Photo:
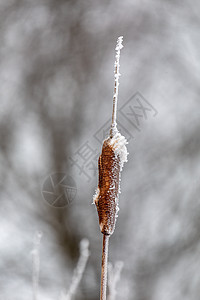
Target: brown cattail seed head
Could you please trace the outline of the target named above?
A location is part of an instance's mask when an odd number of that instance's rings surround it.
[[[96,205],[98,213],[100,229],[103,234],[110,235],[114,232],[117,215],[119,209],[118,206],[119,197],[120,189],[120,174],[122,170],[124,162],[127,161],[127,150],[126,146],[127,142],[125,138],[117,131],[113,138],[109,137],[104,141],[101,154],[99,158],[98,164],[99,172],[99,178],[98,187],[94,196],[93,201]]]

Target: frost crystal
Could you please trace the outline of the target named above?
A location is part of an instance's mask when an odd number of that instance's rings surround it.
[[[128,144],[128,143],[125,137],[119,133],[118,129],[115,134],[110,140],[110,138],[106,139],[108,140],[110,145],[113,146],[114,151],[116,156],[119,156],[120,160],[120,171],[122,171],[122,169],[125,161],[126,162],[127,162],[127,158],[128,154],[126,144]]]
[[[115,49],[116,51],[114,67],[114,75],[115,81],[114,86],[113,103],[113,111],[112,118],[111,133],[111,137],[117,132],[116,125],[117,125],[116,121],[117,105],[118,95],[119,79],[120,75],[119,71],[120,67],[119,60],[120,62],[120,52],[123,47],[122,43],[123,41],[123,36],[120,36],[117,40],[117,44]]]
[[[97,187],[97,188],[94,195],[93,196],[93,200],[92,204],[96,204],[98,202],[98,198],[100,193],[99,187]]]

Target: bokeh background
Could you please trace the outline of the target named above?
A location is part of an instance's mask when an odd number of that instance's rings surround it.
[[[125,136],[129,139],[129,160],[122,173],[120,204],[120,210],[114,235],[110,239],[109,261],[113,263],[121,260],[124,264],[118,284],[116,299],[137,300],[199,300],[200,288],[200,202],[199,198],[200,162],[199,152],[200,146],[200,106],[199,102],[200,62],[200,20],[199,15],[200,3],[196,1],[126,0],[122,1],[12,0],[0,0],[0,140],[0,187],[0,300],[32,299],[32,253],[35,231],[43,231],[40,248],[40,276],[38,300],[47,300],[59,299],[61,289],[68,290],[79,255],[79,243],[83,237],[90,241],[90,257],[74,299],[99,300],[100,267],[102,236],[99,230],[97,214],[92,199],[97,183],[97,157],[111,116],[114,79],[113,71],[116,39],[119,35],[124,35],[124,48],[121,54],[121,70],[118,119]],[[75,181],[76,195],[65,208],[56,208],[45,201],[42,193],[45,180],[55,173],[62,173]],[[147,105],[143,113],[136,103]]]

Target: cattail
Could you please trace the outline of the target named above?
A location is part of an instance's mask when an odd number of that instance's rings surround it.
[[[98,187],[94,196],[93,201],[96,205],[99,217],[99,223],[101,232],[106,235],[110,235],[114,232],[117,215],[119,209],[118,205],[120,189],[120,177],[124,162],[128,161],[127,160],[127,150],[126,146],[127,142],[125,138],[118,132],[116,119],[117,105],[118,94],[119,78],[120,74],[119,71],[119,67],[120,51],[123,47],[122,43],[123,37],[119,37],[117,41],[116,51],[115,70],[115,83],[113,101],[112,123],[111,125],[110,136],[104,140],[102,148],[102,152],[99,158],[98,165],[99,172],[99,176]]]
[[[94,197],[94,202],[96,205],[99,217],[99,223],[101,232],[106,235],[110,235],[114,232],[117,215],[119,209],[118,205],[120,189],[120,173],[122,169],[124,163],[127,159],[126,139],[117,131],[114,136],[108,138],[104,141],[101,154],[99,158],[98,164],[99,172],[99,178],[98,187],[96,193]]]
[[[123,47],[122,42],[124,37],[120,36],[117,41],[114,70],[115,78],[113,101],[112,122],[110,132],[110,136],[103,141],[102,152],[99,158],[98,164],[99,174],[98,186],[95,194],[93,198],[93,203],[95,203],[98,212],[100,229],[103,234],[102,270],[101,285],[101,295],[100,299],[105,300],[106,298],[107,267],[108,248],[109,236],[113,234],[114,231],[119,208],[118,206],[120,189],[120,178],[122,169],[124,164],[127,160],[127,150],[126,146],[127,142],[124,136],[121,135],[117,129],[117,124],[116,120],[118,95],[119,79],[120,75],[119,71],[120,63],[119,65],[120,51]]]

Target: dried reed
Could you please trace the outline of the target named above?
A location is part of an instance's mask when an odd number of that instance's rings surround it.
[[[125,138],[121,135],[117,129],[117,124],[116,120],[119,80],[120,75],[119,70],[120,51],[123,47],[122,42],[123,38],[122,36],[117,39],[115,62],[114,69],[115,79],[113,101],[112,121],[111,125],[110,134],[108,138],[103,141],[102,152],[99,158],[98,164],[99,174],[98,186],[95,194],[93,198],[93,202],[96,205],[99,218],[100,229],[103,235],[102,263],[101,282],[101,289],[100,300],[106,300],[107,274],[108,248],[110,235],[112,235],[114,231],[118,212],[119,209],[118,204],[120,189],[120,177],[123,166],[127,159],[127,150],[126,146],[127,142]]]

